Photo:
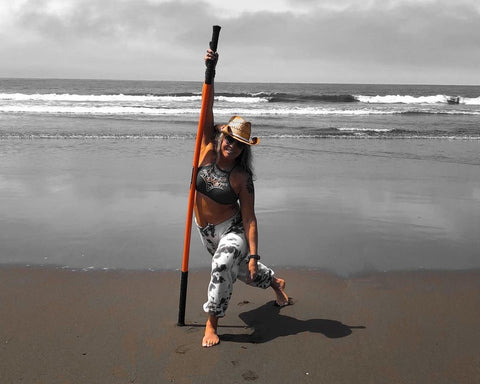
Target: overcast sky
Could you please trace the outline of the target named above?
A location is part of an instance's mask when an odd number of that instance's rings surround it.
[[[472,0],[198,0],[0,0],[0,77],[32,77],[173,80],[203,80],[203,58],[214,24],[222,26],[218,50],[221,56],[217,72],[217,81],[369,83],[480,84],[480,0]]]

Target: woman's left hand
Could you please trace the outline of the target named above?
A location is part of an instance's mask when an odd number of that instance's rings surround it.
[[[214,52],[210,49],[208,49],[206,54],[204,58],[205,62],[206,65],[208,61],[210,61],[214,63],[214,66],[216,66],[218,59],[219,56],[217,52]]]
[[[258,269],[257,260],[253,259],[250,259],[248,267],[250,274],[250,281],[254,281],[257,275],[258,271]]]

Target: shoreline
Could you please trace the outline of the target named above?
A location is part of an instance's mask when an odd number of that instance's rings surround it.
[[[450,271],[397,271],[365,274],[361,276],[340,277],[322,271],[298,268],[278,269],[275,274],[287,280],[287,291],[295,300],[295,305],[279,309],[273,306],[273,292],[252,288],[237,281],[227,315],[219,324],[220,345],[207,350],[200,346],[205,315],[202,309],[208,282],[208,270],[190,270],[185,328],[176,326],[180,277],[179,271],[90,270],[86,272],[44,267],[17,267],[1,265],[0,270],[0,346],[0,377],[2,382],[84,383],[163,382],[187,383],[298,382],[314,383],[321,382],[350,383],[376,382],[409,383],[429,382],[442,383],[470,383],[480,376],[480,359],[477,352],[480,336],[476,331],[480,310],[480,270]]]
[[[325,267],[294,265],[283,265],[267,264],[275,271],[296,271],[299,273],[315,273],[336,278],[343,279],[361,278],[367,276],[371,276],[389,274],[415,274],[430,273],[447,274],[480,273],[480,268],[476,267],[458,268],[427,268],[421,267],[417,268],[393,269],[388,270],[366,269],[345,273]],[[0,272],[7,270],[27,270],[52,271],[76,273],[86,273],[90,272],[95,273],[109,273],[156,274],[181,274],[181,268],[158,268],[153,267],[145,268],[109,267],[76,267],[64,265],[50,264],[32,264],[10,263],[0,263]],[[210,265],[198,266],[189,268],[189,273],[209,273],[210,269]]]

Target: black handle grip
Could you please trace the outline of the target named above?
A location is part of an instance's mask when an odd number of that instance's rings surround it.
[[[210,42],[210,49],[215,52],[216,52],[218,43],[219,36],[221,28],[220,26],[216,25],[214,26],[213,27],[212,39]]]
[[[215,64],[212,60],[208,60],[206,64],[205,81],[206,84],[212,84],[213,79],[215,75]],[[213,52],[216,52],[217,50],[219,35],[221,27],[217,25],[216,24],[213,28],[212,38],[209,44],[210,48]]]

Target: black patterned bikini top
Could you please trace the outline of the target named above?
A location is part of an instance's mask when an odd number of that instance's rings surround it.
[[[233,170],[227,171],[222,170],[214,163],[199,167],[196,179],[196,190],[220,204],[229,205],[233,204],[238,200],[238,196],[233,189],[230,183],[230,175]]]

